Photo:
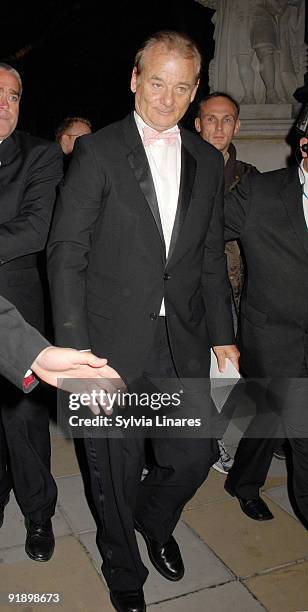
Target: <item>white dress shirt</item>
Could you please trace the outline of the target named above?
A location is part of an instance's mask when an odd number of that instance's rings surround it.
[[[302,187],[302,199],[304,215],[306,223],[308,230],[308,173],[304,168],[304,160],[302,160],[299,170],[299,177]]]
[[[173,227],[177,208],[179,192],[181,169],[181,139],[180,134],[178,134],[174,145],[170,146],[162,140],[158,140],[145,147],[145,150],[150,167],[156,194],[166,249],[166,256],[168,255]],[[143,139],[143,127],[149,127],[135,111],[134,115],[136,123],[141,139]],[[160,316],[165,316],[164,300],[163,299],[160,311]],[[175,126],[165,132],[171,132],[178,128]]]

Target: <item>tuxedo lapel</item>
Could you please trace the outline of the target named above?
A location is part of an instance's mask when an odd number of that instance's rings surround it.
[[[155,220],[156,225],[162,241],[165,250],[165,244],[156,194],[153,180],[146,154],[135,122],[133,114],[131,114],[123,121],[123,125],[126,142],[129,146],[130,150],[127,156],[128,162],[134,173],[137,181]]]
[[[298,168],[291,169],[291,171],[286,182],[281,190],[280,195],[283,201],[291,223],[295,231],[300,242],[307,253],[308,253],[308,231],[304,215],[302,201],[302,191],[298,174]]]
[[[192,189],[194,183],[196,171],[196,162],[194,158],[182,143],[181,152],[181,175],[177,210],[174,223],[168,255],[167,262],[169,262],[173,253],[185,218],[189,207]]]

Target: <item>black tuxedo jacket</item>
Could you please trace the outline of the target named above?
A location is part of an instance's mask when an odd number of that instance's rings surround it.
[[[190,132],[181,129],[182,147],[182,161],[179,199],[169,254],[166,261],[164,240],[153,181],[144,148],[132,113],[126,118],[78,141],[57,205],[48,248],[49,270],[57,343],[82,349],[90,348],[97,354],[106,356],[122,376],[134,376],[140,373],[152,344],[156,321],[164,295],[171,349],[179,376],[193,377],[207,376],[209,367],[209,345],[233,343],[232,319],[230,312],[230,290],[226,270],[223,234],[223,159],[215,149]]]
[[[0,295],[0,373],[20,388],[23,389],[22,385],[25,374],[39,353],[50,344],[34,328],[27,324],[12,304]],[[36,381],[26,390],[28,391],[32,389],[38,381]]]
[[[62,152],[58,145],[29,135],[20,131],[16,131],[0,144],[0,293],[17,307],[28,322],[41,329],[43,325],[43,306],[39,276],[37,266],[37,253],[44,248],[48,234],[55,197],[55,189],[62,176]]]
[[[296,377],[300,375],[304,360],[305,348],[305,338],[308,332],[308,232],[304,217],[302,201],[302,192],[297,168],[283,169],[258,175],[250,175],[242,179],[236,190],[226,196],[225,215],[227,240],[239,238],[243,248],[247,264],[247,276],[242,298],[239,342],[241,353],[241,367],[248,376]]]

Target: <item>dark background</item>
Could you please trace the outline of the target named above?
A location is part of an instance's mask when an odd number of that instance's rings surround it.
[[[14,66],[21,74],[24,90],[21,103],[19,127],[36,135],[54,139],[55,128],[65,116],[81,115],[90,118],[95,130],[123,117],[132,109],[133,99],[129,86],[135,52],[146,37],[159,29],[172,29],[184,31],[191,35],[199,45],[204,61],[200,91],[199,95],[208,91],[208,64],[214,53],[213,33],[214,27],[211,21],[214,11],[203,7],[193,0],[115,0],[111,1],[85,0],[45,0],[39,3],[31,1],[1,7],[0,61],[5,61]],[[184,119],[185,126],[192,127],[193,107]]]

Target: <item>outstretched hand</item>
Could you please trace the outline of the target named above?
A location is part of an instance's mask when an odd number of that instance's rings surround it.
[[[53,386],[57,387],[69,392],[78,393],[90,393],[94,391],[97,396],[102,390],[112,394],[119,391],[123,392],[127,387],[117,372],[107,364],[107,360],[103,358],[98,358],[89,351],[83,352],[69,348],[62,348],[50,346],[44,349],[37,357],[31,366],[32,371],[42,380]],[[100,405],[106,413],[111,414],[110,404],[106,395],[106,399]],[[96,403],[89,406],[94,414],[99,414],[100,408]]]

